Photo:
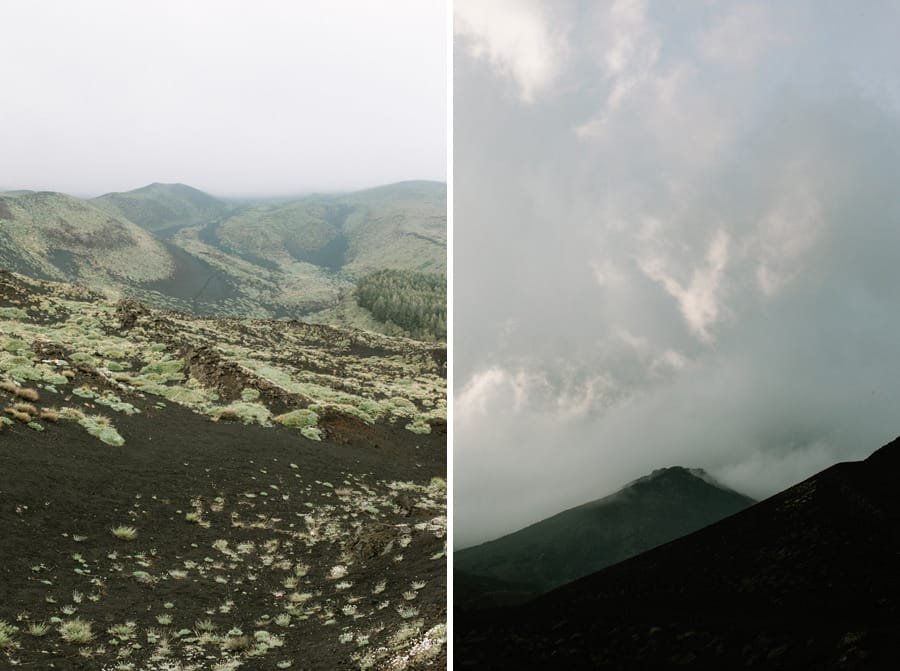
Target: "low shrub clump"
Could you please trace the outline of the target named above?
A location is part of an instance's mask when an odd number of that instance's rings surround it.
[[[112,425],[109,418],[101,415],[94,415],[90,416],[83,416],[78,422],[88,433],[105,443],[114,446],[120,446],[124,445],[124,439]]]
[[[313,410],[307,409],[298,409],[275,417],[274,421],[287,427],[299,429],[316,426],[318,422],[318,416]]]
[[[13,393],[17,396],[33,403],[39,401],[39,393],[35,389],[26,387],[17,387]]]
[[[251,402],[236,401],[227,406],[213,408],[210,413],[214,421],[227,420],[239,420],[246,424],[250,424],[255,423],[264,426],[271,426],[271,414],[268,408],[262,404]]]
[[[29,403],[19,402],[10,407],[21,413],[25,413],[34,416],[38,414],[37,408],[33,405]]]
[[[60,418],[59,413],[52,409],[43,409],[40,414],[39,418],[47,422],[54,423],[58,422]]]
[[[8,407],[4,409],[6,413],[21,423],[26,424],[32,421],[31,415],[21,412],[17,410],[12,407]]]

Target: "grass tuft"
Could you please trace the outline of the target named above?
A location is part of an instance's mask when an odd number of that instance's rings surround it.
[[[39,416],[40,419],[51,423],[56,423],[59,421],[60,417],[58,412],[52,409],[43,409]]]
[[[83,645],[88,643],[93,640],[92,623],[80,618],[74,618],[60,624],[59,630],[62,637],[66,642],[77,645]]]
[[[17,630],[15,626],[8,623],[6,621],[0,620],[0,650],[10,650],[17,646],[14,635]]]
[[[121,540],[128,541],[132,541],[136,539],[138,535],[137,529],[133,527],[124,525],[121,525],[116,527],[112,527],[110,530],[113,536]]]

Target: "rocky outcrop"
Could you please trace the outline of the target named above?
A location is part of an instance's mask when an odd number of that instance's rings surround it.
[[[122,330],[129,330],[136,326],[140,320],[149,318],[152,314],[150,309],[138,301],[133,299],[122,299],[117,302],[115,308],[115,315]]]

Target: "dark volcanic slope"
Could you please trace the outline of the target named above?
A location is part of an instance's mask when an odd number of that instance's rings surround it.
[[[433,558],[442,551],[442,541],[425,529],[434,512],[422,507],[400,510],[393,504],[399,482],[429,486],[429,476],[444,473],[444,449],[438,440],[423,441],[408,432],[388,428],[379,448],[316,443],[285,429],[211,422],[177,405],[161,409],[147,402],[140,413],[117,422],[127,444],[119,449],[102,444],[72,423],[48,424],[41,433],[19,425],[0,428],[0,621],[18,626],[12,648],[0,651],[0,669],[18,659],[25,668],[87,669],[116,668],[116,653],[137,642],[127,659],[138,669],[214,668],[203,656],[212,654],[222,668],[275,669],[278,662],[291,662],[290,669],[359,669],[370,650],[397,645],[391,635],[400,630],[416,638],[423,621],[444,620],[446,564]],[[27,634],[30,624],[50,621],[55,615],[65,621],[77,617],[92,623],[93,647],[62,642],[56,624],[42,637]],[[340,517],[359,522],[361,533],[389,533],[396,553],[361,552],[356,537],[337,532]],[[230,649],[228,631],[233,641],[265,631],[277,646],[261,647],[247,659],[252,643]],[[138,529],[138,538],[130,543],[113,538],[109,529],[123,523]],[[133,621],[133,633],[118,640],[107,629]],[[214,627],[205,641],[195,623],[207,620]],[[397,609],[417,609],[415,617],[406,619]],[[199,666],[163,666],[190,660]],[[346,576],[336,577],[335,567],[346,567]],[[407,497],[426,496],[408,488]],[[416,596],[407,602],[404,591]]]
[[[895,483],[900,466],[900,438],[861,462],[839,464],[761,503],[705,529],[563,587],[519,608],[457,613],[455,657],[461,668],[631,669],[686,667],[699,668],[872,669],[895,668],[896,635],[900,628],[900,491]]]
[[[701,528],[752,505],[753,499],[716,484],[701,471],[677,467],[658,470],[633,482],[614,494],[565,511],[501,538],[454,553],[454,568],[469,574],[532,586],[536,590],[545,591],[579,578]]]

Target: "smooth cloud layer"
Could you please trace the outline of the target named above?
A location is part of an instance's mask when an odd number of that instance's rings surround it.
[[[457,49],[455,97],[455,537],[458,548],[496,536],[568,507],[604,495],[655,468],[674,464],[703,467],[728,484],[754,496],[767,496],[838,460],[861,458],[900,433],[893,407],[900,392],[900,366],[892,336],[900,330],[899,270],[891,252],[900,242],[900,201],[891,176],[900,156],[900,107],[897,103],[900,51],[883,25],[897,16],[888,4],[862,15],[836,3],[703,4],[589,3],[552,3],[569,26],[567,59],[538,107],[498,92],[489,61]],[[842,43],[832,40],[837,25],[847,37]]]

